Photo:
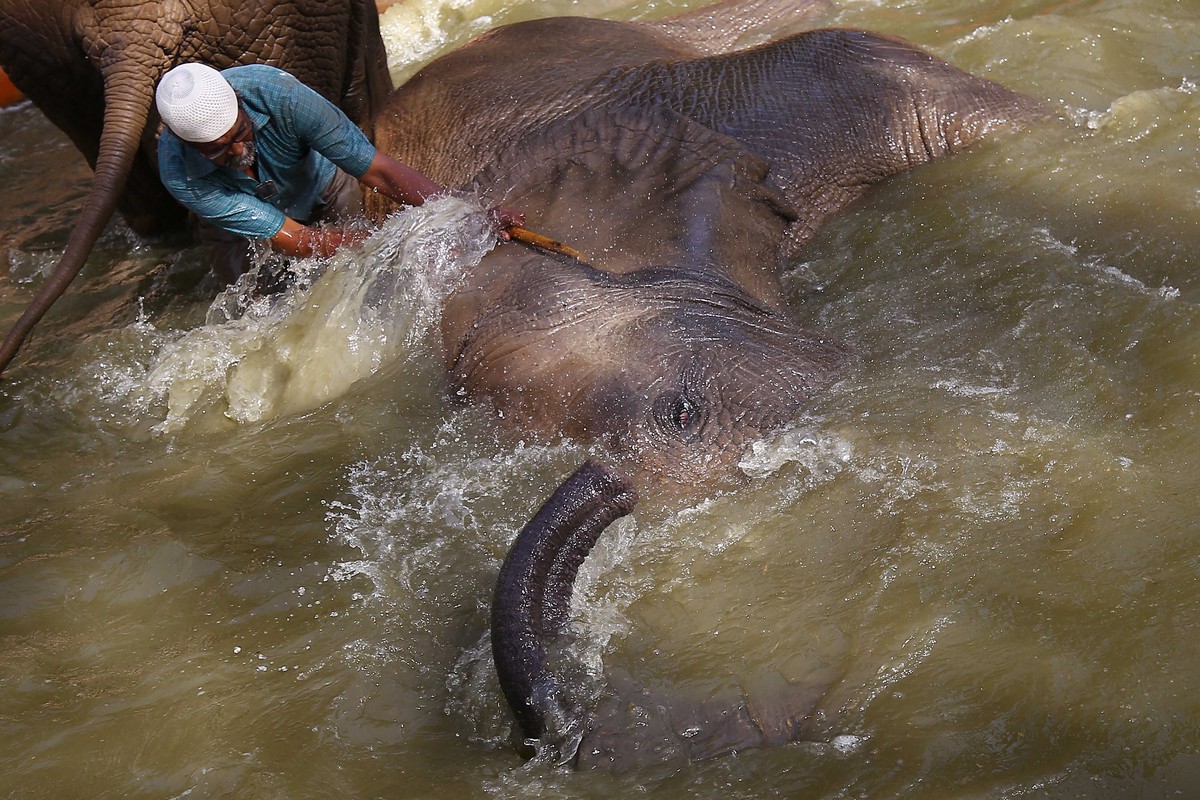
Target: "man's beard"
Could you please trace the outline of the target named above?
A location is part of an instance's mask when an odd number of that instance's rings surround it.
[[[256,152],[254,142],[251,140],[243,143],[242,154],[233,160],[232,166],[241,171],[246,171],[250,169],[254,166],[256,159]]]

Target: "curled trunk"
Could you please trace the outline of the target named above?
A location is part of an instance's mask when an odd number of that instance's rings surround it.
[[[607,525],[632,511],[638,499],[626,479],[591,460],[566,479],[515,540],[499,574],[492,607],[492,649],[500,685],[527,742],[537,742],[555,762],[580,767],[624,768],[673,759],[704,759],[748,749],[772,747],[799,740],[812,730],[813,711],[825,688],[817,685],[795,685],[777,674],[753,676],[751,687],[718,696],[696,696],[686,691],[649,691],[622,675],[609,676],[609,692],[594,701],[589,697],[577,661],[570,656],[569,620],[571,595],[578,570]]]
[[[567,629],[572,588],[579,568],[604,529],[614,520],[631,512],[637,500],[634,490],[620,477],[599,463],[588,461],[569,477],[518,535],[499,573],[492,609],[492,647],[501,687],[527,739],[564,738],[582,727],[583,713],[553,658],[557,642]]]

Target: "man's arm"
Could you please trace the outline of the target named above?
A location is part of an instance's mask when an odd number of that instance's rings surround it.
[[[421,205],[431,197],[448,193],[447,189],[411,167],[377,150],[367,171],[359,180],[368,189],[378,191],[394,201],[412,206]],[[328,257],[341,247],[357,245],[366,238],[368,232],[360,230],[344,230],[326,227],[316,228],[306,226],[288,217],[282,227],[269,241],[272,248],[287,255],[301,257],[319,256]],[[510,239],[509,229],[520,226],[524,219],[523,214],[499,207],[490,210],[498,235],[505,241]]]
[[[394,201],[413,206],[420,205],[433,196],[447,193],[445,189],[416,170],[382,153],[377,151],[367,171],[359,180],[367,188],[380,192]],[[358,244],[366,238],[368,232],[361,230],[342,230],[335,227],[309,227],[287,217],[282,227],[269,241],[273,249],[286,255],[300,257],[320,256],[329,257],[339,248]]]
[[[378,150],[367,171],[359,180],[368,188],[378,191],[394,201],[411,205],[420,205],[433,196],[448,194],[449,190],[433,181],[418,171]],[[509,229],[521,226],[525,220],[522,213],[497,206],[489,211],[499,237],[506,241],[511,240]]]
[[[313,256],[330,257],[341,247],[357,245],[367,237],[368,232],[360,229],[345,230],[335,227],[321,227],[317,228],[306,226],[290,218],[286,218],[282,228],[268,241],[273,249],[286,255],[305,258]]]
[[[433,196],[447,194],[448,190],[416,170],[382,152],[377,151],[367,171],[359,180],[368,188],[377,191],[394,201],[414,206],[420,205]]]

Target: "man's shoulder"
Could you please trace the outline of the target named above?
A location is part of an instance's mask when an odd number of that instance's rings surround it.
[[[181,139],[164,125],[159,136],[157,144],[157,152],[160,165],[181,163],[186,153],[186,149]]]
[[[261,90],[274,91],[291,91],[304,88],[304,84],[288,72],[273,66],[262,64],[253,64],[226,68],[221,73],[239,94],[249,91]]]

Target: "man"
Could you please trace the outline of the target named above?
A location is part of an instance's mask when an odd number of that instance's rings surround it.
[[[274,250],[288,256],[329,256],[340,247],[361,242],[366,232],[338,227],[317,227],[313,224],[362,214],[362,185],[402,204],[417,205],[447,190],[414,169],[376,150],[359,128],[334,105],[284,71],[265,65],[236,66],[220,72],[206,65],[191,63],[175,67],[162,78],[156,91],[156,106],[166,126],[157,147],[160,176],[169,193],[198,217],[201,239],[215,245],[213,269],[227,283],[250,268],[249,240],[266,240]],[[522,225],[523,215],[504,209],[492,209],[498,235],[507,241],[510,229]]]

